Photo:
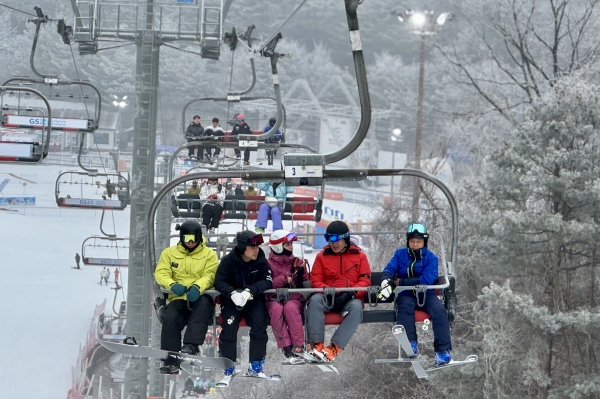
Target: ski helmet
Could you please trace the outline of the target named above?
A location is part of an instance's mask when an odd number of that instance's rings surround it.
[[[245,118],[243,114],[238,114],[236,118],[238,122],[246,120],[245,119]]]
[[[199,245],[202,240],[202,230],[201,226],[197,221],[193,220],[188,220],[179,225],[178,229],[180,233],[180,242],[183,244],[190,241],[190,236],[194,235],[194,241],[196,242],[196,246],[191,249],[184,245],[188,250],[193,250]]]
[[[424,225],[415,223],[411,223],[408,227],[406,235],[407,239],[407,248],[408,246],[408,241],[412,238],[420,238],[424,239],[424,247],[427,247],[428,239],[429,235],[427,230]]]
[[[295,232],[290,232],[286,230],[276,230],[270,235],[269,242],[270,247],[275,253],[280,254],[283,252],[283,243],[297,241],[297,236]]]
[[[326,232],[324,236],[327,242],[336,242],[343,238],[345,240],[347,245],[350,245],[350,232],[348,226],[345,222],[337,220],[330,223],[327,227]]]
[[[241,253],[245,252],[247,246],[258,246],[264,243],[263,236],[249,230],[244,230],[236,234],[236,247]]]
[[[274,126],[276,122],[276,118],[272,117],[269,120],[269,124],[272,128]]]

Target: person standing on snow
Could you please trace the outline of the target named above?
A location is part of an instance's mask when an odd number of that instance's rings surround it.
[[[427,285],[433,285],[438,277],[438,257],[427,248],[429,234],[424,225],[414,223],[409,225],[406,236],[407,240],[407,247],[397,249],[383,271],[381,279],[381,296],[386,299],[390,296],[396,285],[404,286]],[[421,309],[431,316],[434,336],[435,365],[443,365],[449,363],[452,359],[450,352],[452,348],[448,315],[443,302],[438,298],[433,289],[427,289],[423,306],[418,306],[415,293],[408,290],[400,292],[395,300],[396,316],[396,325],[403,325],[415,356],[418,354],[418,344],[415,323],[415,309]]]
[[[98,284],[102,285],[102,282],[105,281],[106,283],[106,285],[108,285],[108,281],[109,271],[105,268],[107,267],[103,267],[103,268],[100,272],[100,278],[101,276],[100,283]]]
[[[114,280],[116,285],[118,286],[119,284],[119,275],[120,273],[118,268],[115,268],[114,275]]]
[[[335,294],[333,307],[328,308],[328,301],[324,294],[317,293],[310,298],[306,311],[307,351],[322,360],[331,362],[343,350],[362,320],[363,310],[363,304],[362,299],[367,291],[340,291]],[[350,242],[350,232],[348,226],[343,221],[334,221],[328,225],[324,236],[328,244],[316,257],[309,277],[313,288],[334,287],[338,288],[359,287],[368,287],[371,283],[370,279],[371,269],[366,254],[357,246]],[[330,345],[324,347],[325,312],[336,312],[341,314],[344,319],[332,336]]]
[[[77,252],[75,256],[76,265],[76,269],[80,269],[80,261],[81,259],[79,254]]]
[[[172,292],[168,296],[169,303],[166,308],[162,325],[161,336],[161,349],[169,351],[197,355],[199,351],[198,346],[204,343],[209,324],[212,320],[214,309],[214,303],[211,296],[203,293],[206,289],[212,289],[218,262],[216,255],[213,250],[207,247],[203,238],[200,224],[196,221],[188,220],[179,225],[180,240],[177,244],[166,249],[162,252],[154,274],[157,283]],[[163,374],[178,374],[180,367],[180,361],[170,357],[163,361],[163,365],[159,371]],[[187,324],[182,346],[181,332]]]
[[[241,318],[244,317],[247,324],[250,328],[249,365],[247,375],[266,376],[262,373],[264,361],[266,355],[268,316],[265,305],[266,300],[264,291],[272,288],[271,271],[263,250],[258,247],[263,243],[262,235],[247,230],[236,233],[236,246],[229,254],[222,258],[216,274],[214,285],[221,295],[221,304],[222,330],[219,336],[220,355],[236,362],[237,335]],[[223,371],[226,378],[230,378],[234,372],[233,366]]]
[[[301,356],[304,351],[304,330],[301,315],[304,303],[304,299],[302,293],[292,293],[281,298],[276,294],[270,294],[266,304],[270,317],[272,330],[276,340],[278,348],[282,349],[286,358],[292,358],[296,356]],[[285,230],[277,230],[270,235],[269,244],[271,251],[268,259],[271,269],[274,289],[283,288],[304,288],[304,284],[308,279],[308,260],[299,258],[293,255],[293,242],[297,240],[296,233]]]

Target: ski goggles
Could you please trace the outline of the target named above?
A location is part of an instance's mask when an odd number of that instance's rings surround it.
[[[408,233],[410,234],[415,232],[415,231],[422,234],[427,234],[427,231],[425,227],[421,224],[410,224],[407,230]]]
[[[275,240],[271,239],[270,239],[269,243],[272,245],[275,245],[283,243],[297,241],[297,236],[296,232],[291,232],[285,236]]]
[[[256,234],[258,235],[253,236],[248,239],[248,244],[246,245],[255,246],[259,246],[263,244],[264,242],[263,236],[260,234]]]
[[[333,242],[333,243],[337,242],[342,239],[348,238],[350,235],[350,233],[348,231],[347,233],[341,234],[330,234],[326,233],[325,232],[324,237],[327,242]]]
[[[184,238],[184,242],[186,243],[191,241],[195,242],[196,241],[196,237],[195,234],[185,234],[183,238]]]

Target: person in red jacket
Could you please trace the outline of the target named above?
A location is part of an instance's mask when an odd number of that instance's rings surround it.
[[[306,312],[307,346],[307,351],[325,361],[333,361],[338,354],[343,350],[362,320],[363,310],[362,298],[366,295],[366,291],[340,291],[335,294],[333,302],[323,294],[318,293],[313,295],[309,300]],[[348,227],[343,221],[334,221],[328,225],[324,236],[329,244],[317,255],[309,277],[313,288],[320,288],[333,287],[337,288],[358,287],[369,287],[371,270],[366,254],[357,246],[350,242],[350,232]],[[331,343],[326,347],[324,346],[325,312],[339,312],[344,318],[331,338]]]

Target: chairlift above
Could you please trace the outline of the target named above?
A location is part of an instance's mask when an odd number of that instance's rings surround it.
[[[14,124],[7,124],[7,118],[4,113],[11,110],[10,106],[4,102],[4,96],[10,93],[22,92],[35,94],[41,99],[40,104],[44,106],[45,110],[35,110],[42,113],[42,117],[30,118],[36,120],[39,129],[41,129],[42,133],[39,139],[36,134],[29,134],[25,133],[17,134],[12,134],[15,130],[4,131],[0,131],[0,162],[39,162],[47,156],[51,134],[52,114],[50,103],[46,97],[40,92],[34,89],[23,87],[11,87],[4,85],[0,87],[0,102],[2,105],[2,114],[0,114],[0,127],[14,127],[19,126]]]
[[[60,174],[57,179],[55,187],[55,196],[58,207],[67,207],[119,210],[125,209],[130,200],[130,187],[129,180],[122,175],[117,173],[104,173],[72,171],[68,171]]]
[[[84,265],[93,266],[112,266],[127,267],[129,259],[129,246],[128,244],[129,238],[122,238],[114,236],[92,236],[85,239],[82,244],[81,252]]]

